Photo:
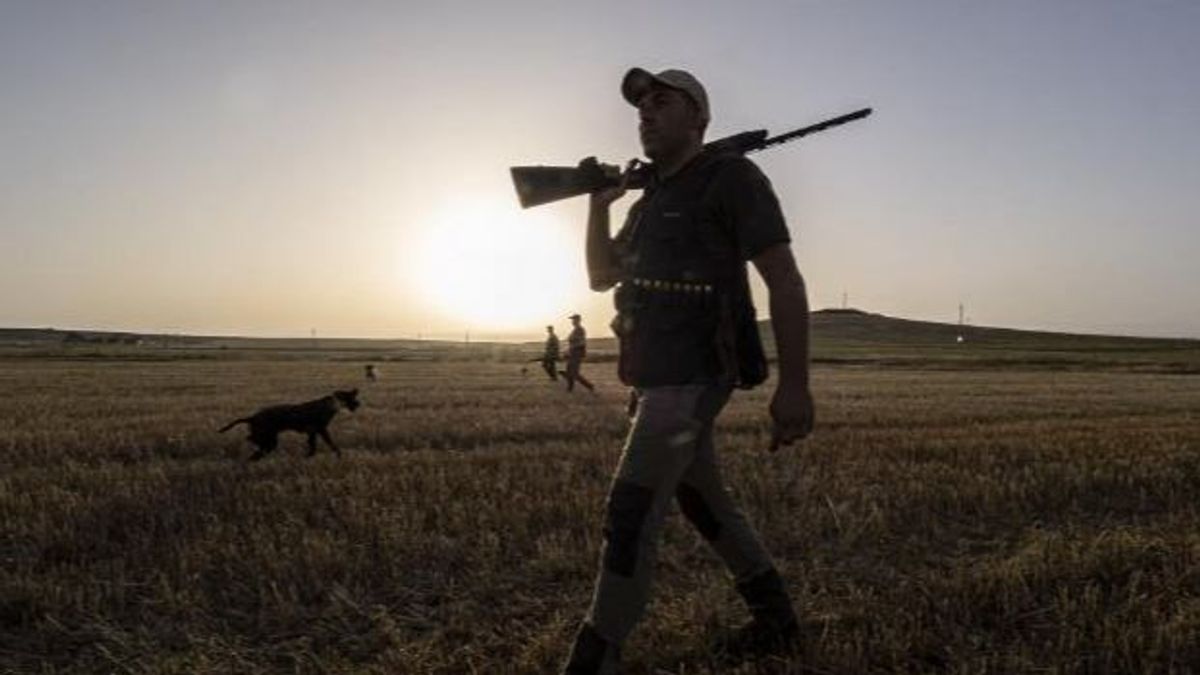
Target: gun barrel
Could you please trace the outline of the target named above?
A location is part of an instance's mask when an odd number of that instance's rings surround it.
[[[753,148],[750,152],[761,150],[788,142],[802,137],[869,116],[874,110],[868,107],[789,132],[765,139],[759,146]]]

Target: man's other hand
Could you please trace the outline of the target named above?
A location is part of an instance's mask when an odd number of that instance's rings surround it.
[[[815,411],[811,393],[807,385],[790,385],[781,382],[774,393],[769,409],[773,424],[771,443],[768,450],[775,452],[782,446],[790,445],[795,441],[804,439],[812,432],[815,422]]]

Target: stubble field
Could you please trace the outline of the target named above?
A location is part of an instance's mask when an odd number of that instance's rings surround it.
[[[570,395],[512,362],[386,363],[380,382],[361,382],[361,363],[319,357],[276,359],[141,360],[9,358],[0,363],[0,672],[228,673],[553,673],[588,602],[600,544],[603,500],[626,428],[625,395],[606,363],[587,366],[601,393]],[[676,513],[668,521],[656,575],[655,600],[625,651],[628,673],[792,672],[831,673],[949,672],[1180,673],[1200,671],[1200,379],[1194,375],[1018,368],[966,370],[817,366],[818,432],[804,445],[768,455],[765,410],[769,388],[738,393],[719,420],[717,441],[728,483],[773,552],[803,617],[805,640],[795,657],[735,665],[714,661],[706,645],[747,618],[719,562]],[[304,400],[356,383],[364,404],[356,415],[340,414],[331,430],[347,454],[304,459],[300,436],[285,436],[279,451],[255,465],[242,462],[251,450],[237,431],[218,435],[217,427],[266,403]]]

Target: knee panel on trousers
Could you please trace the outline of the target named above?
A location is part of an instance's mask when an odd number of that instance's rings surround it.
[[[676,491],[676,499],[684,516],[689,520],[705,540],[712,541],[718,537],[721,529],[720,522],[700,491],[687,483],[680,483]]]
[[[626,481],[617,481],[613,486],[607,506],[607,524],[604,531],[607,544],[604,560],[605,568],[614,573],[627,577],[633,577],[639,552],[638,547],[642,528],[651,508],[654,497],[654,490]]]

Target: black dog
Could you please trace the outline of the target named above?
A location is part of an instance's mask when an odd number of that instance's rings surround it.
[[[277,448],[279,432],[288,430],[307,434],[308,448],[307,457],[316,453],[318,434],[340,457],[341,452],[328,433],[328,425],[342,407],[354,412],[359,405],[356,389],[345,391],[336,391],[332,394],[319,399],[299,404],[269,406],[260,410],[249,416],[235,420],[218,431],[224,432],[241,423],[248,423],[250,430],[248,439],[259,448],[249,459],[254,462]]]

